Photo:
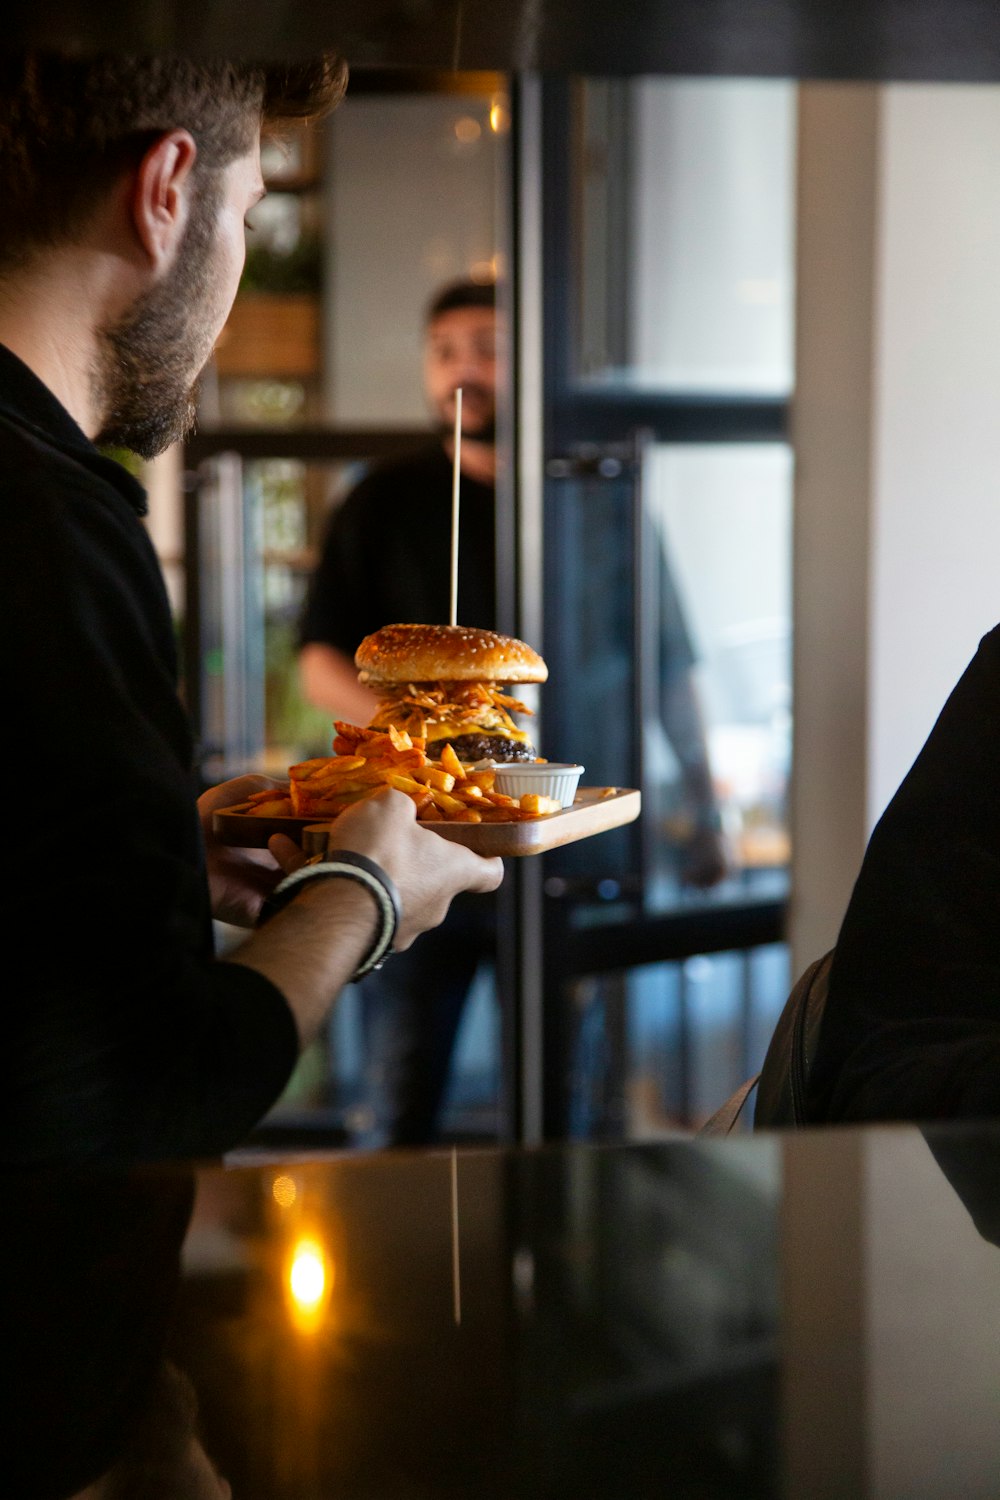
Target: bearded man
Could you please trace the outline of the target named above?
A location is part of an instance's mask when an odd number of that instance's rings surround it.
[[[5,1149],[14,1162],[205,1156],[234,1146],[282,1091],[302,1046],[317,1034],[340,987],[355,974],[441,920],[457,891],[495,889],[503,869],[418,827],[410,799],[390,792],[346,813],[337,826],[337,849],[306,873],[291,841],[275,839],[267,856],[219,848],[211,836],[211,814],[264,783],[242,777],[193,804],[191,735],[178,695],[172,625],[158,564],[143,526],[142,487],[97,446],[116,443],[150,458],[190,429],[196,385],[232,304],[243,264],[245,216],[261,196],[260,129],[332,109],[344,90],[347,70],[336,59],[276,69],[178,59],[85,58],[35,54],[0,60],[0,381],[0,582],[10,702],[4,783],[19,815],[17,849],[6,883],[8,1010]],[[210,916],[251,927],[274,888],[271,920],[222,961],[212,955]]]

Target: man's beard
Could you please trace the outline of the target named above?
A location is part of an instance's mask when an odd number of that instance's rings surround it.
[[[173,266],[160,283],[137,299],[118,322],[101,329],[98,359],[93,375],[97,407],[103,414],[103,424],[96,443],[126,448],[147,460],[155,457],[193,430],[197,410],[198,378],[211,352],[216,309],[211,264],[218,194],[214,183],[202,184],[191,205],[191,215]]]
[[[466,385],[463,389],[463,414],[462,434],[465,439],[493,445],[496,440],[496,416],[493,393],[486,387]],[[467,395],[473,391],[482,397],[485,403],[489,403],[489,413],[475,426],[467,425],[468,407],[465,403]],[[443,410],[439,410],[437,429],[442,437],[452,436],[454,432],[454,418],[448,421]]]

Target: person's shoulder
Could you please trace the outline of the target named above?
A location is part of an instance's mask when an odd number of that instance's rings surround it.
[[[57,446],[51,445],[18,424],[0,419],[0,562],[6,587],[12,580],[20,592],[28,580],[43,576],[49,588],[81,588],[89,577],[95,590],[107,587],[111,579],[117,588],[125,576],[135,578],[137,588],[153,587],[157,570],[149,538],[136,510],[112,480]]]
[[[447,458],[440,443],[429,443],[391,459],[380,461],[373,465],[351,490],[343,503],[356,505],[367,501],[374,496],[394,504],[406,504],[415,487],[437,482],[443,474],[446,478],[449,468]]]
[[[111,481],[61,447],[50,444],[27,428],[0,416],[0,494],[3,498],[4,520],[6,525],[22,523],[29,528],[44,522],[48,525],[71,521],[81,507],[96,520],[99,515],[136,518],[134,510]]]

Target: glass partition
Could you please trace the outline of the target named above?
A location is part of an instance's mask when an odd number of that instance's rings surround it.
[[[794,86],[782,80],[646,78],[627,80],[586,79],[579,96],[581,227],[581,334],[576,373],[588,383],[658,391],[787,395],[792,388],[793,276]]]
[[[791,743],[791,451],[785,421],[793,380],[794,86],[783,81],[589,78],[547,84],[543,122],[548,239],[545,249],[548,413],[546,441],[544,643],[551,674],[541,702],[544,753],[585,763],[588,783],[639,787],[644,802],[638,823],[545,857],[549,1124],[575,1137],[643,1136],[699,1122],[757,1068],[788,988],[788,958],[781,940],[791,849],[786,815]]]

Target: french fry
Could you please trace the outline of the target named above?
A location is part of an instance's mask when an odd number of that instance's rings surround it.
[[[448,816],[465,810],[463,804],[460,800],[432,787],[430,789],[434,804]]]
[[[384,757],[391,754],[395,748],[391,738],[388,734],[379,734],[368,740],[358,742],[357,753],[367,758],[372,757]]]
[[[354,803],[367,799],[372,793],[372,789],[367,788],[353,793],[339,795],[335,798],[323,798],[317,799],[307,812],[306,816],[321,815],[335,815]]]
[[[456,781],[464,781],[467,774],[450,742],[444,745],[440,755],[440,763],[442,768],[453,776]]]
[[[419,796],[427,790],[417,781],[410,777],[403,774],[390,773],[386,775],[385,780],[388,785],[409,795]]]
[[[327,762],[328,774],[337,775],[344,774],[350,771],[357,770],[367,764],[364,757],[352,755],[338,757]],[[323,775],[323,771],[317,771],[314,775]]]
[[[366,731],[359,726],[343,721],[334,721],[334,728],[338,737],[353,743],[364,737]]]
[[[493,791],[484,792],[484,798],[497,807],[508,808],[518,808],[519,804],[517,799],[506,794]]]
[[[292,781],[303,781],[309,779],[313,774],[330,765],[330,758],[314,758],[295,765],[289,768],[289,776]]]
[[[455,779],[453,775],[443,769],[429,765],[414,770],[414,778],[443,792],[451,792],[455,785]]]
[[[289,796],[272,797],[272,798],[258,802],[248,809],[254,816],[292,816],[292,803]]]
[[[545,815],[557,812],[561,809],[561,803],[556,799],[537,793],[525,793],[520,796],[520,807],[522,811],[538,815]]]

